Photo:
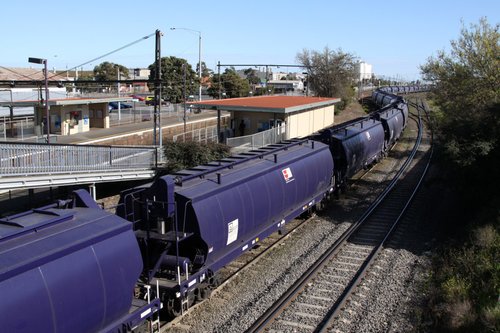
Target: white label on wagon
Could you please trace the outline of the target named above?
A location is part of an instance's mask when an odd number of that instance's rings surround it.
[[[150,314],[152,310],[151,309],[151,308],[147,309],[146,311],[142,312],[140,316],[141,318],[141,319]]]
[[[237,239],[238,235],[238,219],[236,219],[228,223],[228,233],[227,244],[225,245],[228,245],[235,241]]]
[[[188,283],[188,287],[190,287],[194,285],[195,283],[196,285],[197,280],[195,279],[196,280],[192,280],[192,281]]]
[[[290,168],[289,167],[282,170],[282,174],[286,183],[288,183],[294,180],[293,175]]]

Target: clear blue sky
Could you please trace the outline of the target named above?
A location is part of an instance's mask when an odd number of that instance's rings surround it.
[[[450,41],[459,37],[462,19],[466,26],[478,22],[480,17],[486,16],[490,24],[500,23],[500,0],[491,0],[347,1],[322,0],[298,1],[273,0],[169,1],[165,0],[137,1],[92,0],[80,1],[42,1],[5,1],[1,6],[2,17],[0,21],[1,41],[0,66],[13,67],[28,67],[27,57],[47,58],[49,66],[59,69],[72,68],[150,34],[159,29],[165,33],[162,39],[162,56],[172,55],[184,58],[195,67],[198,60],[198,34],[180,30],[171,31],[169,27],[182,27],[202,31],[202,58],[209,68],[216,70],[217,61],[226,64],[268,63],[295,64],[296,54],[304,49],[320,51],[326,46],[352,53],[372,65],[376,74],[414,79],[419,75],[419,66],[438,50],[449,49]],[[118,63],[130,68],[147,66],[154,62],[154,36],[119,52],[83,67],[87,70],[104,61]]]

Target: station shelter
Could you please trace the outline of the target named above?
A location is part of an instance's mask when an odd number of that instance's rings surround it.
[[[191,104],[191,108],[200,110],[204,109],[230,112],[230,129],[233,136],[242,136],[251,135],[278,126],[286,126],[286,139],[305,137],[324,128],[331,126],[334,122],[335,103],[340,102],[340,98],[331,98],[300,96],[272,95],[274,96],[262,96],[202,101]]]
[[[90,131],[90,128],[110,128],[109,107],[108,103],[113,102],[125,102],[132,101],[132,98],[117,97],[115,98],[77,98],[49,100],[50,134],[68,135]],[[39,105],[35,105],[34,114],[35,132],[40,135],[46,132],[42,129],[46,121],[46,110],[44,106]]]

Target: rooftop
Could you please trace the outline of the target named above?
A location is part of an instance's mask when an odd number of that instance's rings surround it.
[[[7,68],[0,65],[0,80],[32,80],[37,81],[44,80],[43,67],[44,66],[40,66],[32,68]],[[65,75],[60,75],[53,72],[49,70],[48,75],[49,80],[53,80],[66,81],[67,79]]]
[[[106,98],[77,98],[55,99],[49,99],[49,106],[66,105],[71,105],[94,104],[98,103],[121,102],[130,102],[134,99],[130,97],[108,97]],[[0,106],[7,107],[11,105],[15,107],[25,107],[34,106],[40,104],[40,100],[24,100],[22,101],[15,101],[11,103],[10,101],[0,102]]]
[[[230,111],[242,111],[263,112],[286,113],[301,111],[328,106],[340,102],[340,98],[309,97],[307,96],[288,96],[281,95],[277,96],[265,96],[238,98],[215,100],[210,100],[192,103],[194,108],[209,109],[214,109]]]

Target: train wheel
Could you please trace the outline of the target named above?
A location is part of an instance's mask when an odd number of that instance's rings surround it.
[[[172,317],[177,317],[181,315],[182,313],[182,307],[181,300],[182,299],[178,298],[173,299],[171,298],[167,300],[166,305],[168,315]]]
[[[201,299],[205,300],[211,297],[212,293],[212,289],[208,286],[205,288],[201,289],[200,293]]]
[[[320,201],[315,204],[315,211],[319,212],[323,210],[325,207],[324,199]]]

